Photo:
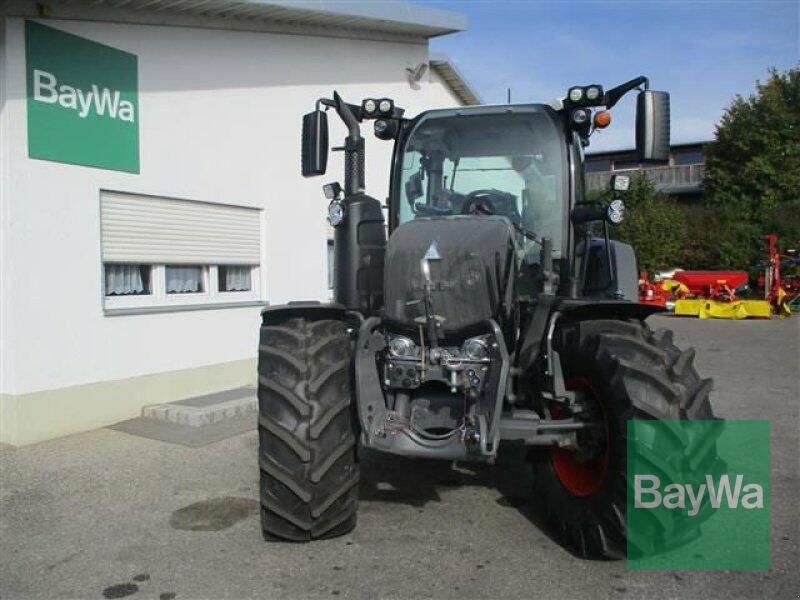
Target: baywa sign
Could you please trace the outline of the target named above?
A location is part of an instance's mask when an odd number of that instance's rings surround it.
[[[684,421],[632,420],[627,423],[627,471],[629,484],[627,502],[628,566],[635,569],[746,570],[770,569],[770,524],[769,501],[770,466],[770,430],[768,421],[738,421],[706,420]]]
[[[121,92],[93,84],[88,92],[65,84],[59,85],[55,74],[33,69],[33,97],[34,101],[50,104],[57,103],[63,107],[78,111],[78,116],[84,120],[91,112],[98,116],[106,116],[130,122],[135,122],[135,110],[132,102],[121,99]]]
[[[114,48],[31,21],[25,21],[27,86],[28,152],[31,158],[137,173],[139,169],[138,63],[136,55]]]

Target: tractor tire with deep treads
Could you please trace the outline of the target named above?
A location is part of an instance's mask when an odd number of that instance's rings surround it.
[[[672,333],[667,330],[652,331],[645,323],[607,320],[592,320],[567,325],[558,348],[564,372],[566,387],[595,397],[605,426],[605,442],[599,445],[594,458],[579,457],[565,449],[538,450],[534,455],[534,500],[565,545],[581,557],[620,559],[629,551],[635,556],[689,541],[698,535],[698,527],[707,516],[660,521],[654,518],[645,533],[628,531],[626,525],[627,463],[627,421],[633,419],[686,420],[705,420],[709,427],[693,438],[677,428],[668,435],[662,433],[645,448],[650,466],[665,479],[680,482],[698,472],[719,473],[724,466],[717,454],[715,441],[720,431],[709,402],[712,380],[700,378],[693,365],[694,349],[682,351],[672,343]],[[685,472],[688,464],[693,465],[693,473]]]
[[[351,390],[351,341],[345,324],[339,321],[293,318],[261,327],[258,368],[260,497],[262,530],[266,539],[298,542],[338,536],[351,531],[356,525],[359,472],[356,450],[358,427]]]

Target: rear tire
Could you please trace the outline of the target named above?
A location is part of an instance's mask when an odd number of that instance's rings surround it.
[[[605,443],[598,446],[593,457],[578,457],[566,450],[545,450],[536,452],[534,463],[534,497],[562,541],[578,555],[587,558],[622,559],[630,548],[634,555],[665,547],[669,541],[694,539],[700,519],[688,523],[686,519],[654,524],[648,535],[627,539],[626,518],[627,471],[627,421],[633,419],[715,419],[708,397],[712,384],[710,379],[700,379],[693,365],[694,349],[682,351],[672,343],[672,333],[667,330],[652,331],[645,323],[605,320],[578,322],[565,334],[563,347],[559,348],[567,385],[597,398],[606,427]],[[690,456],[704,466],[707,473],[718,472],[722,464],[717,455],[714,435],[718,435],[718,428],[709,439],[682,439],[678,436],[651,441],[657,466],[673,481],[685,481],[680,470]]]
[[[313,321],[294,317],[280,323],[261,326],[258,367],[260,496],[262,529],[266,540],[301,542],[338,536],[350,532],[356,525],[359,472],[356,453],[358,427],[351,390],[351,341],[344,323],[333,320]]]

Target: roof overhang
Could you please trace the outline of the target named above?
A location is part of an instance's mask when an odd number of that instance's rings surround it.
[[[586,151],[586,158],[604,158],[612,156],[625,155],[629,154],[633,156],[636,152],[636,148],[629,146],[625,147],[592,151]],[[670,143],[670,151],[677,151],[689,149],[701,149],[710,144],[714,143],[714,140],[702,140],[698,141]]]
[[[437,74],[452,91],[461,102],[464,105],[470,106],[483,104],[483,102],[464,77],[457,69],[449,58],[443,55],[432,55],[429,62],[431,69]]]
[[[272,31],[287,33],[370,39],[385,39],[389,41],[422,41],[435,37],[466,30],[468,22],[463,14],[415,4],[400,0],[383,0],[379,2],[326,0],[47,0],[38,2],[30,0],[6,0],[2,14],[13,16],[93,20],[240,30]]]

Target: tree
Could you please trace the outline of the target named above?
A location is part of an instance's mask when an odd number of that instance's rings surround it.
[[[635,249],[640,269],[651,271],[666,269],[680,265],[688,235],[684,213],[673,199],[657,192],[652,182],[645,176],[640,174],[632,178],[629,190],[625,197],[626,209],[626,216],[624,221],[613,229],[613,238],[632,245]]]
[[[716,129],[715,140],[707,149],[706,177],[705,182],[707,207],[713,210],[718,226],[706,230],[702,251],[710,260],[709,268],[746,268],[763,257],[762,235],[774,229],[788,246],[796,243],[800,236],[800,70],[795,67],[782,74],[773,68],[767,81],[757,83],[756,92],[747,98],[738,95],[724,113]]]

